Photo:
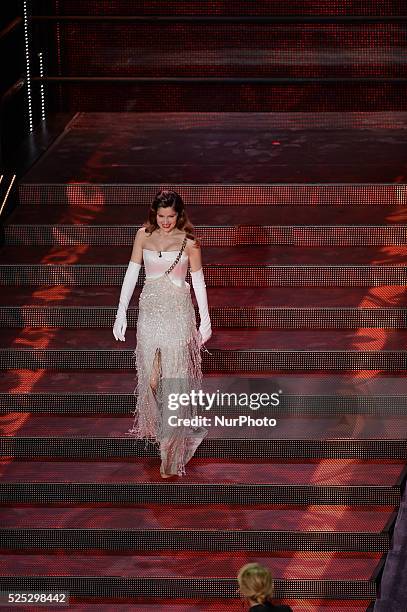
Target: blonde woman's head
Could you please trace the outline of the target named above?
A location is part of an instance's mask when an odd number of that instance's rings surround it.
[[[239,570],[238,579],[240,593],[251,602],[258,604],[262,604],[273,597],[273,579],[269,570],[265,567],[257,563],[248,563]]]

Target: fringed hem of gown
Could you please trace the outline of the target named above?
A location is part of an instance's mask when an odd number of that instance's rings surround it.
[[[162,468],[165,473],[181,476],[185,474],[185,467],[208,432],[205,428],[180,425],[169,425],[168,418],[174,416],[184,419],[190,419],[197,415],[197,407],[190,404],[172,410],[164,399],[168,398],[170,393],[189,393],[193,389],[199,389],[202,382],[201,349],[200,335],[196,327],[196,318],[191,298],[189,285],[179,287],[170,280],[166,274],[156,279],[146,279],[139,301],[139,313],[137,325],[137,345],[134,354],[136,360],[137,378],[137,385],[134,392],[137,398],[133,427],[126,434],[146,441],[146,447],[151,444],[159,448],[162,462]],[[150,384],[152,373],[157,375],[157,387],[154,394]],[[156,365],[159,358],[159,370]]]

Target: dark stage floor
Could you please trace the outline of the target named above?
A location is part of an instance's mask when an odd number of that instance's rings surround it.
[[[68,125],[65,131],[24,178],[25,183],[61,183],[68,182],[121,183],[276,183],[284,182],[303,183],[313,182],[400,183],[407,180],[407,113],[386,113],[126,113],[78,113]]]

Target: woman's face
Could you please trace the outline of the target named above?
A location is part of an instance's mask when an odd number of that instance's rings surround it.
[[[175,228],[177,219],[177,213],[173,207],[160,207],[157,211],[157,223],[159,227],[163,232],[168,233],[172,231]]]

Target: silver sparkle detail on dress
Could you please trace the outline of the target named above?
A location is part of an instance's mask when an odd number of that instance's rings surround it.
[[[185,467],[208,432],[205,428],[199,427],[195,428],[183,425],[175,426],[169,424],[168,420],[172,415],[183,419],[192,418],[198,414],[194,405],[180,406],[174,411],[168,409],[168,393],[183,393],[200,388],[202,381],[200,338],[196,325],[196,319],[189,286],[185,281],[188,264],[188,258],[185,254],[176,252],[162,252],[162,258],[157,252],[144,250],[143,255],[146,273],[146,279],[140,296],[137,326],[137,344],[135,352],[137,375],[137,385],[135,391],[137,398],[133,427],[129,430],[128,434],[159,446],[163,471],[167,474],[185,475]],[[157,388],[153,391],[150,385],[151,376],[157,371],[157,362],[159,366],[158,373]],[[169,267],[174,269],[169,273],[165,274]],[[174,267],[170,265],[175,263],[178,253],[178,261]]]

